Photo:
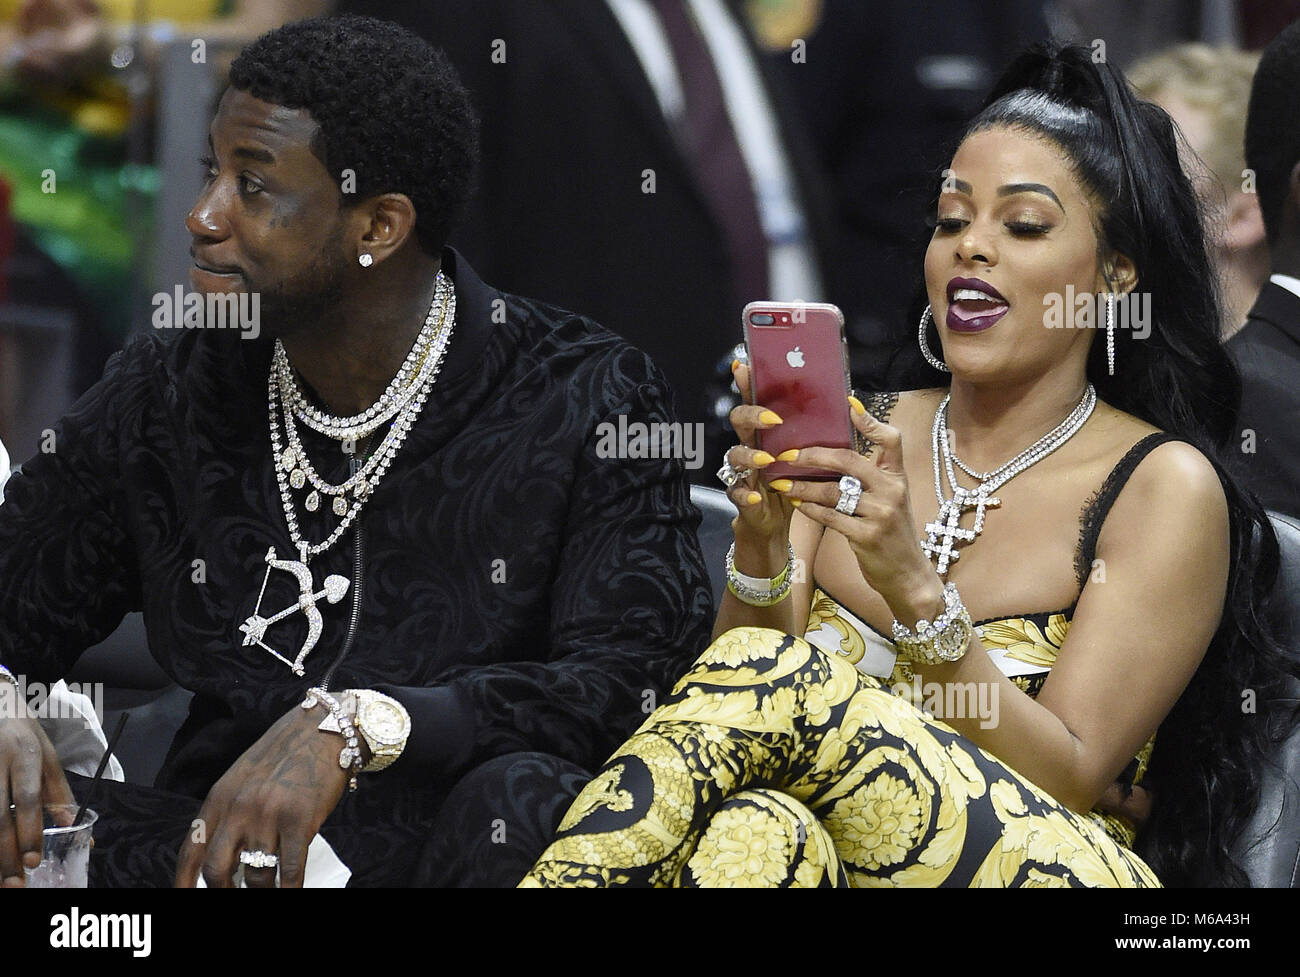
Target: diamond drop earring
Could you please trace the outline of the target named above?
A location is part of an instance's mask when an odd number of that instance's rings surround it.
[[[928,304],[921,316],[918,332],[918,339],[921,350],[925,358],[933,368],[945,372],[951,372],[945,363],[937,358],[928,347],[926,336],[927,325],[933,321],[931,308]]]
[[[1115,296],[1114,292],[1108,292],[1107,297],[1106,324],[1107,338],[1108,375],[1114,376],[1115,349],[1114,344],[1115,332]]]

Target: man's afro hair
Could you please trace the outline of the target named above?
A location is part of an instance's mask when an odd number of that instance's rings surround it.
[[[295,109],[306,109],[320,129],[311,149],[342,187],[344,169],[355,171],[355,191],[348,203],[386,192],[400,192],[412,199],[417,215],[416,234],[424,252],[437,256],[456,225],[472,192],[478,155],[478,119],[453,67],[442,53],[402,27],[369,17],[339,16],[302,20],[266,33],[246,47],[230,68],[230,85],[261,100]]]

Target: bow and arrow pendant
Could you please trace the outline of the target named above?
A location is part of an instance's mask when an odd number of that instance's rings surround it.
[[[242,645],[246,647],[256,643],[277,659],[289,666],[296,675],[301,676],[305,673],[303,662],[320,638],[323,627],[323,618],[315,603],[323,597],[329,604],[336,604],[344,597],[350,586],[350,581],[338,574],[326,576],[321,591],[314,591],[312,572],[307,565],[307,547],[304,543],[300,549],[301,560],[278,559],[275,548],[270,546],[265,557],[267,566],[263,582],[253,613],[238,628],[244,635]],[[268,627],[301,610],[308,620],[308,635],[293,661],[263,641]],[[300,594],[297,601],[269,617],[261,616],[260,609],[271,570],[279,570],[290,574],[296,579]]]

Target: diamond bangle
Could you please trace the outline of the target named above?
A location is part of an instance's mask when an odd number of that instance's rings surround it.
[[[973,622],[958,593],[955,585],[951,582],[944,585],[943,594],[945,609],[933,622],[921,619],[912,630],[895,619],[892,625],[893,638],[901,656],[921,664],[941,664],[957,661],[966,653],[974,630]]]
[[[308,690],[306,699],[301,703],[303,709],[309,710],[319,703],[325,706],[332,715],[322,722],[319,728],[325,731],[336,732],[344,737],[346,744],[340,752],[338,760],[340,767],[350,771],[349,790],[354,791],[358,789],[357,775],[362,767],[362,756],[355,727],[337,698],[318,686]]]
[[[738,573],[734,561],[735,547],[734,540],[726,555],[726,573],[728,590],[742,602],[751,606],[765,607],[778,603],[789,595],[793,575],[792,572],[795,558],[793,546],[788,544],[788,555],[787,564],[777,577],[768,579],[752,577]]]

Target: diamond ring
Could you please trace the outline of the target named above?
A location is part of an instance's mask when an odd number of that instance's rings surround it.
[[[718,479],[729,489],[752,473],[751,469],[733,467],[730,462],[728,457],[724,457],[724,463],[717,473]]]
[[[278,866],[279,862],[278,856],[261,850],[246,850],[239,853],[239,863],[254,868],[273,868]]]
[[[861,481],[854,476],[846,475],[840,479],[838,484],[840,495],[835,507],[836,511],[851,516],[855,514],[862,491]]]

